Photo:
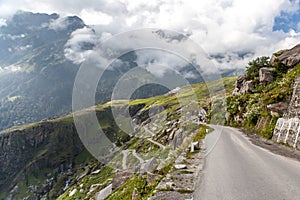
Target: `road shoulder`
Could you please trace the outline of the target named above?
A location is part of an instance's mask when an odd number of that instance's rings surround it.
[[[276,154],[294,159],[298,161],[300,161],[300,150],[295,149],[291,147],[286,146],[282,144],[277,143],[271,140],[269,140],[262,138],[256,134],[254,133],[252,133],[243,129],[239,129],[252,143],[253,144],[257,146],[261,147],[268,150],[273,153]]]

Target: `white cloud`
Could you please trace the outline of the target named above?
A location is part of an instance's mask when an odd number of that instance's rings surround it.
[[[137,1],[127,0],[90,0],[84,1],[78,0],[70,1],[48,0],[41,1],[25,0],[3,0],[0,5],[0,16],[6,16],[12,13],[17,9],[29,10],[36,12],[46,12],[48,13],[57,12],[63,15],[77,15],[82,18],[88,24],[95,24],[99,26],[95,28],[103,39],[124,31],[132,30],[138,28],[150,28],[168,29],[191,34],[190,38],[200,45],[210,55],[222,54],[226,57],[219,64],[217,61],[218,66],[223,68],[242,67],[256,56],[267,55],[282,48],[289,48],[300,42],[299,27],[295,27],[291,32],[286,33],[279,31],[273,31],[274,19],[283,12],[299,12],[299,0],[290,1],[290,0],[223,0],[206,1],[192,0],[141,0]],[[81,52],[75,56],[75,52],[80,52],[74,48],[67,48],[66,55],[78,57],[84,57],[86,52]],[[236,55],[241,52],[251,52],[251,54],[242,58]],[[119,46],[125,45],[131,41],[124,41]],[[83,35],[79,36],[88,40],[91,39]],[[74,35],[71,40],[76,40]]]
[[[263,1],[259,0],[249,1],[234,0],[230,1],[175,1],[171,4],[162,1],[158,12],[154,11],[144,14],[147,9],[135,8],[141,11],[135,15],[140,18],[142,26],[147,27],[156,27],[170,29],[174,29],[178,31],[191,30],[194,34],[190,37],[201,45],[209,54],[239,51],[252,51],[257,54],[261,54],[266,52],[256,52],[258,46],[269,46],[274,42],[278,42],[291,35],[285,34],[278,38],[272,31],[275,16],[278,16],[282,10],[294,10],[294,5],[298,3],[293,4],[287,0],[280,0],[275,2],[272,0],[267,0]],[[130,0],[126,2],[130,5]]]
[[[67,18],[63,17],[59,17],[59,18],[52,21],[50,23],[48,26],[50,29],[57,30],[62,30],[66,28],[69,24],[69,20],[68,22]]]
[[[105,13],[100,11],[96,11],[91,9],[83,9],[80,13],[81,18],[85,21],[84,22],[90,25],[106,25],[110,24],[113,20],[113,17]]]
[[[162,50],[144,49],[145,50],[140,50],[135,52],[137,56],[137,60],[136,61],[138,65],[138,66],[145,67],[149,72],[158,77],[163,77],[164,74],[168,71],[178,70],[182,68],[189,63],[187,63],[187,62],[178,56]]]
[[[6,26],[6,19],[0,18],[0,28],[2,26]]]
[[[0,75],[6,74],[9,73],[14,73],[18,72],[25,71],[22,67],[14,65],[10,65],[5,67],[0,67]]]
[[[296,12],[299,8],[299,1],[279,0],[275,2],[272,0],[267,0],[263,1],[259,0],[248,1],[244,0],[227,0],[205,1],[186,1],[178,0],[168,1],[164,0],[156,1],[139,1],[121,0],[126,5],[127,11],[124,15],[116,16],[114,22],[119,24],[123,21],[118,19],[125,17],[125,23],[119,26],[126,30],[126,25],[129,30],[134,28],[151,27],[175,30],[184,33],[193,33],[190,37],[196,42],[209,54],[224,54],[225,58],[218,66],[224,68],[243,68],[249,61],[257,56],[265,55],[270,56],[272,52],[279,50],[281,48],[289,48],[300,42],[300,38],[297,32],[284,33],[279,31],[274,32],[273,29],[275,17],[280,15],[281,12]],[[235,52],[245,53],[250,52],[251,54],[242,58]],[[226,59],[228,54],[233,54],[230,59]]]
[[[93,53],[93,51],[90,47],[90,46],[91,45],[95,45],[97,42],[97,38],[94,33],[92,29],[87,27],[85,27],[81,29],[78,29],[71,34],[71,37],[65,45],[66,47],[64,51],[66,58],[78,64],[84,61],[87,57]],[[86,50],[85,45],[89,46]]]
[[[197,78],[195,74],[192,72],[187,72],[183,74],[183,77],[186,79],[193,79]]]
[[[29,49],[33,46],[31,45],[26,45],[24,46],[20,46],[16,47],[16,50],[19,51],[24,51]]]
[[[100,41],[104,41],[112,37],[113,35],[110,33],[106,32],[102,32],[100,37]]]
[[[149,72],[157,77],[162,78],[168,70],[169,71],[170,71],[170,67],[156,64],[152,63],[149,63],[146,68],[147,72],[148,70]]]

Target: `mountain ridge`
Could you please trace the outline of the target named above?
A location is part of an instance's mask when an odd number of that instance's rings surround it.
[[[87,25],[77,16],[72,16],[62,17],[57,14],[51,14],[35,13],[20,11],[7,20],[6,25],[0,26],[0,44],[2,48],[0,50],[0,85],[7,86],[0,88],[0,130],[19,125],[57,117],[71,113],[71,103],[72,91],[76,74],[86,53],[97,48],[98,40],[102,33],[101,31],[96,32],[93,28]],[[103,103],[110,100],[112,91],[121,76],[133,68],[138,67],[136,51],[132,51],[123,56],[118,59],[122,64],[114,63],[105,71],[103,80],[99,82],[96,94],[96,104]],[[203,78],[193,66],[188,64],[175,72],[170,73],[166,76],[180,75],[186,78],[189,83],[194,83],[203,82]],[[139,88],[132,98],[141,98],[163,94],[174,88],[167,89],[154,84],[149,84],[147,87]],[[228,77],[236,74],[236,71],[221,71],[222,75]],[[182,36],[176,39],[182,39],[183,35]],[[150,73],[145,69],[145,73]]]

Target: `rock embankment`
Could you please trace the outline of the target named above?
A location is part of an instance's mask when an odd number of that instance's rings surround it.
[[[300,121],[299,117],[300,113],[300,77],[299,77],[295,79],[295,80],[292,98],[288,107],[288,111],[285,113],[283,117],[278,119],[273,135],[273,140],[280,142],[286,143],[295,148],[299,148],[300,146],[300,136],[299,138],[300,130]]]
[[[250,78],[244,75],[241,76],[240,75],[236,81],[235,88],[232,94],[235,95],[239,95],[248,93],[252,93],[252,92],[258,85],[262,85],[264,86],[268,85],[274,81],[276,80],[276,70],[280,70],[287,71],[295,66],[300,63],[300,44],[299,44],[292,48],[293,49],[283,50],[273,54],[268,64],[263,63],[267,65],[260,66],[257,70],[259,72],[259,76],[257,80],[249,79]],[[258,66],[258,63],[253,64]],[[283,68],[281,69],[278,68]]]

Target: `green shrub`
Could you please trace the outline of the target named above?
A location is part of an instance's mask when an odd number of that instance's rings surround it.
[[[270,67],[269,57],[268,57],[262,56],[264,57],[259,57],[254,60],[249,62],[247,67],[246,68],[246,80],[257,80],[259,75],[259,69],[265,67]]]

